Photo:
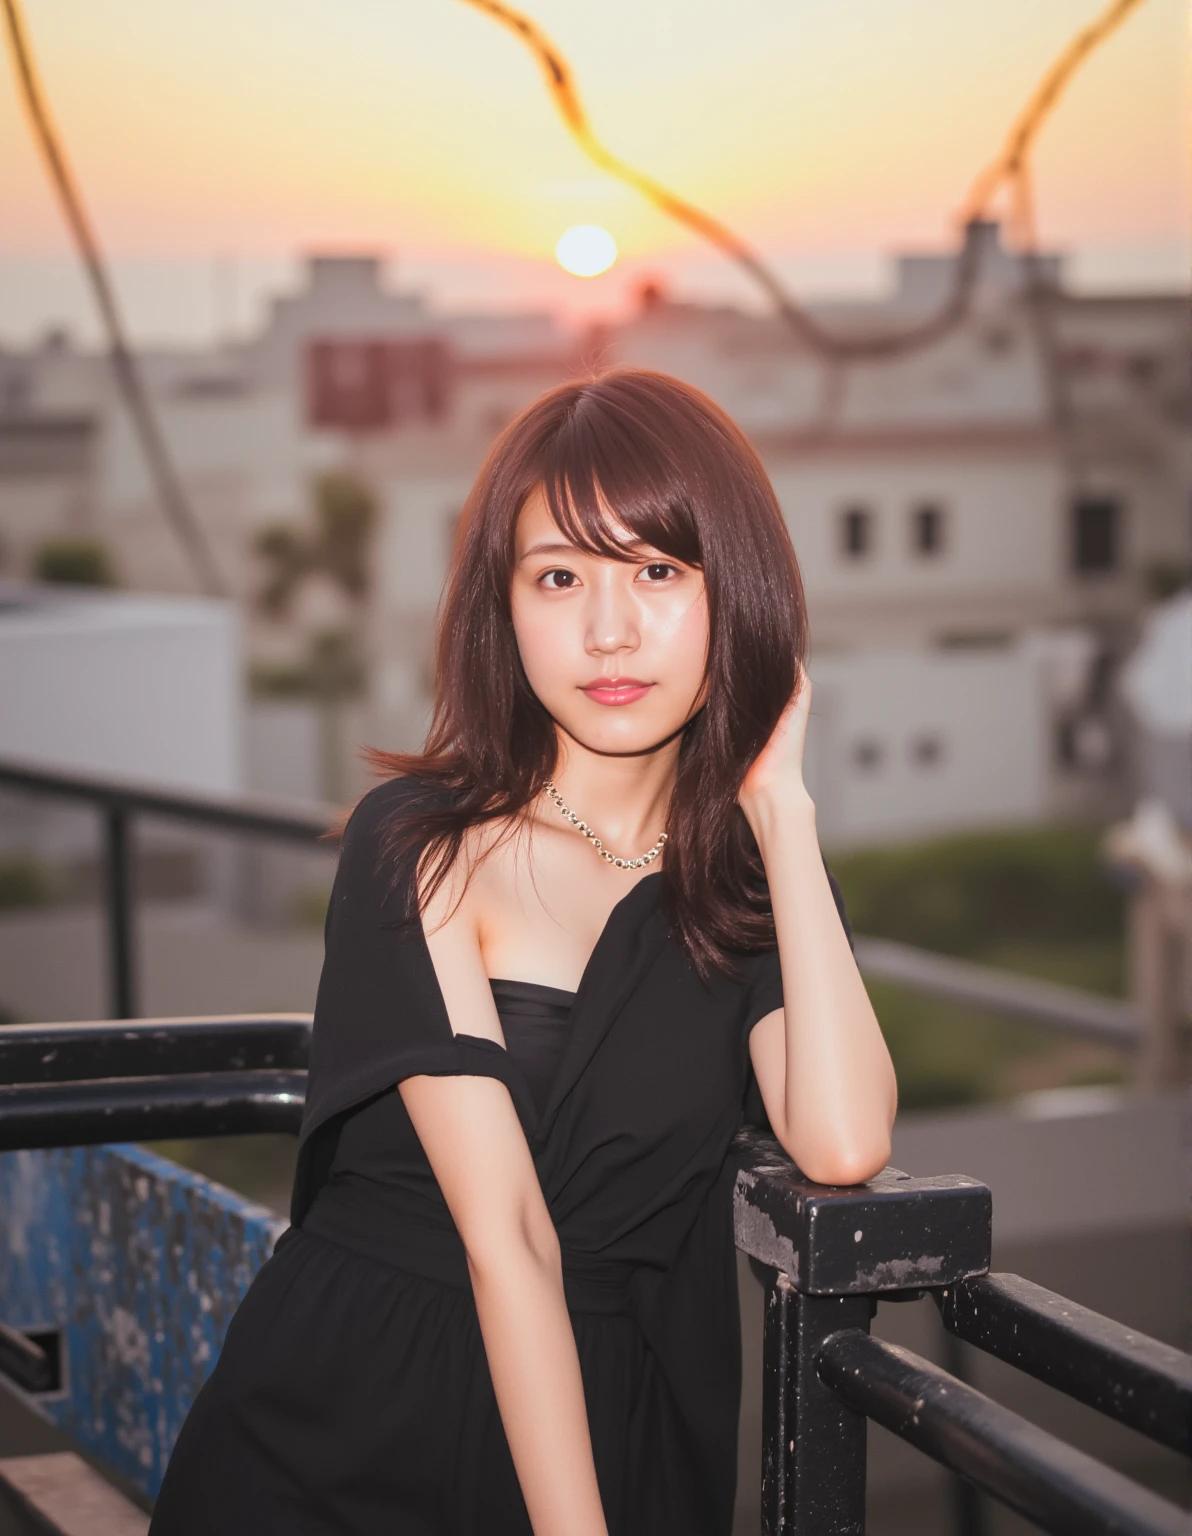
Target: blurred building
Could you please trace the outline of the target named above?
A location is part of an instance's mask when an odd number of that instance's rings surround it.
[[[0,755],[70,772],[139,780],[153,786],[220,794],[242,790],[243,661],[240,618],[234,604],[206,599],[0,583]]]
[[[631,319],[576,338],[542,315],[441,316],[417,295],[390,290],[374,257],[312,257],[301,289],[277,299],[259,336],[219,351],[150,354],[145,362],[167,435],[231,589],[244,603],[252,655],[272,664],[295,656],[312,632],[353,631],[367,652],[368,692],[343,729],[354,739],[412,746],[425,725],[430,632],[458,512],[493,434],[531,398],[595,362],[654,366],[698,384],[728,409],[756,442],[771,474],[803,565],[812,617],[817,724],[813,755],[827,836],[836,841],[1056,815],[1107,815],[1128,801],[1135,748],[1112,681],[1152,593],[1187,573],[1191,555],[1186,296],[1074,296],[1053,256],[1027,270],[984,225],[979,276],[967,318],[936,344],[885,360],[828,370],[771,317],[674,301],[651,285]],[[101,539],[124,583],[146,590],[189,590],[190,576],[159,514],[102,361],[55,337],[33,351],[0,353],[0,535],[9,573],[27,573],[48,540]],[[308,524],[313,477],[336,468],[370,484],[380,507],[364,601],[313,571],[283,617],[267,617],[255,601],[265,572],[254,550],[265,531]],[[954,276],[953,256],[905,255],[888,301],[818,307],[824,325],[864,335],[909,325],[939,304]],[[270,788],[269,750],[251,753],[258,787]],[[297,740],[275,709],[270,740]]]
[[[221,795],[243,790],[244,672],[240,614],[233,603],[208,599],[0,582],[0,758],[72,774],[134,781],[152,787]],[[103,830],[93,810],[51,797],[8,791],[0,799],[0,867],[29,869],[59,897],[78,902],[97,890]],[[227,898],[233,878],[227,858],[216,859],[195,834],[149,821],[139,831],[137,884],[142,895],[180,899],[208,892]],[[1,967],[9,978],[16,961],[10,954]]]

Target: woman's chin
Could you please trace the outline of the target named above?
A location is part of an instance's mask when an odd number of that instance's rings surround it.
[[[608,756],[632,756],[647,755],[670,742],[682,728],[684,721],[670,722],[619,720],[598,721],[566,719],[555,715],[556,722],[576,744],[595,755]]]

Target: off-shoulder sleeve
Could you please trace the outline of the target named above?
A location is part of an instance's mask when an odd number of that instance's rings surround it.
[[[358,804],[346,826],[325,925],[325,956],[316,999],[308,1080],[292,1213],[296,1225],[325,1174],[328,1148],[323,1129],[337,1123],[343,1113],[412,1076],[484,1075],[506,1083],[523,1122],[532,1114],[520,1076],[511,1071],[505,1050],[494,1041],[453,1033],[420,921],[405,921],[405,886],[413,871],[397,871],[385,854],[385,835],[392,818],[406,813],[415,795],[429,792],[416,781],[398,778],[375,788]]]

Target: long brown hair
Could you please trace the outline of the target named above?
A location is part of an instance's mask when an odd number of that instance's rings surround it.
[[[451,870],[468,828],[500,818],[519,818],[556,768],[555,723],[528,685],[510,617],[516,522],[527,497],[541,485],[555,522],[569,539],[588,552],[624,560],[612,520],[667,556],[704,571],[709,620],[706,702],[685,729],[671,804],[663,874],[674,929],[702,975],[731,967],[730,953],[772,945],[775,935],[758,849],[736,800],[746,770],[766,742],[794,689],[806,648],[806,612],[798,564],[772,487],[754,449],[727,415],[700,391],[672,377],[648,370],[620,369],[554,388],[526,409],[504,430],[489,454],[464,507],[439,618],[433,719],[422,754],[370,753],[379,773],[415,776],[429,792],[406,803],[388,832],[386,852],[401,866],[421,854],[425,900]],[[418,898],[410,881],[408,915],[413,918]]]

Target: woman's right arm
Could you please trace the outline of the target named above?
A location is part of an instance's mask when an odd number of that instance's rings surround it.
[[[491,1077],[421,1077],[406,1078],[398,1088],[463,1242],[496,1399],[535,1536],[608,1536],[595,1471],[577,1349],[564,1294],[559,1243],[521,1124],[506,1086]],[[454,1031],[503,1040],[475,932],[464,906],[451,911],[450,894],[425,916],[430,950]],[[446,919],[431,931],[436,916]]]
[[[535,1536],[608,1536],[595,1474],[582,1382],[573,1331],[564,1296],[559,1245],[520,1123],[505,1085],[484,1077],[416,1078],[402,1082],[400,1092],[463,1241],[495,1395]]]

